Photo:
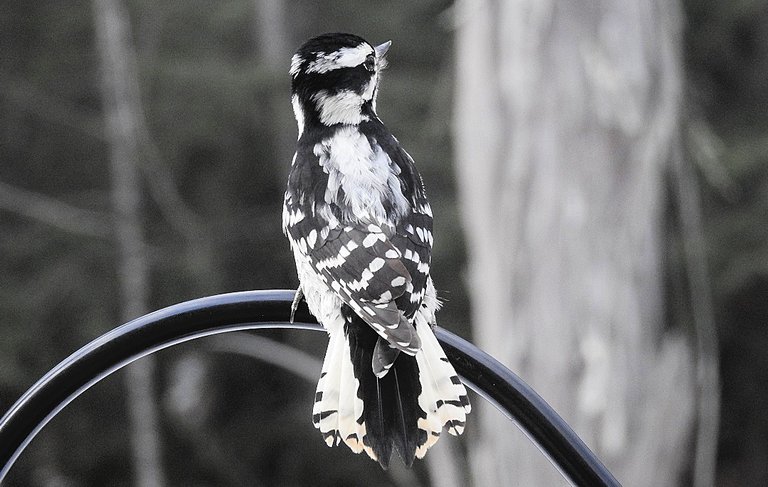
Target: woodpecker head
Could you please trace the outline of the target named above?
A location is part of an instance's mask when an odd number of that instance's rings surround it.
[[[381,72],[386,65],[385,55],[391,43],[387,42],[375,47],[359,37],[351,34],[335,33],[321,35],[311,39],[301,46],[291,60],[290,73],[292,77],[292,104],[299,128],[299,138],[307,126],[319,124],[325,126],[331,126],[339,124],[355,125],[375,117],[375,107],[378,84]]]

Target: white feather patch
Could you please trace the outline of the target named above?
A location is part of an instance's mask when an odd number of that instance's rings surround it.
[[[332,70],[357,66],[363,63],[368,55],[374,52],[373,48],[367,44],[361,44],[355,47],[345,47],[331,53],[319,53],[315,61],[310,62],[306,70],[307,73],[324,73]]]
[[[317,385],[316,400],[313,407],[313,423],[321,432],[327,445],[334,446],[338,444],[340,439],[338,435],[340,388],[342,383],[341,370],[345,340],[343,334],[331,335],[325,357],[321,375]]]
[[[335,365],[341,369],[340,376],[340,388],[338,410],[338,430],[342,439],[354,453],[359,453],[363,451],[362,439],[356,436],[358,431],[355,413],[356,409],[362,410],[362,406],[355,405],[358,401],[362,402],[357,396],[357,390],[359,386],[359,381],[354,377],[348,342],[344,339],[342,345],[344,349],[341,355],[341,363]]]
[[[435,321],[435,313],[440,306],[432,280],[428,278],[424,299],[415,316],[416,329],[421,342],[422,348],[416,355],[422,392],[418,399],[420,408],[427,413],[427,417],[419,419],[418,427],[427,432],[427,441],[417,448],[416,456],[421,459],[431,446],[436,443],[443,428],[447,427],[450,434],[457,435],[463,432],[466,416],[471,410],[465,387],[454,378],[458,377],[453,367],[447,359],[431,328]]]
[[[421,340],[422,348],[416,356],[420,374],[419,378],[422,389],[419,399],[420,408],[427,412],[427,418],[420,421],[420,426],[427,431],[427,441],[417,449],[417,457],[422,458],[429,447],[436,442],[441,430],[445,427],[451,435],[458,435],[463,432],[467,414],[471,411],[466,390],[460,381],[453,367],[447,359],[434,334],[429,326],[417,327],[417,332]]]
[[[355,453],[359,453],[364,450],[375,459],[373,452],[362,443],[366,432],[365,424],[359,424],[358,419],[362,417],[364,409],[363,401],[358,397],[359,382],[354,376],[348,341],[343,333],[333,333],[330,337],[323,365],[323,371],[317,387],[316,401],[313,407],[313,422],[323,435],[325,441],[328,446],[336,446],[343,441]]]
[[[298,96],[293,94],[292,99],[292,105],[298,128],[298,138],[300,138],[303,133],[305,124],[305,115]]]
[[[289,73],[292,77],[296,77],[299,72],[301,64],[303,60],[299,54],[294,54],[291,59],[291,64],[290,68]]]
[[[344,127],[337,131],[330,137],[315,145],[313,151],[323,168],[329,175],[325,202],[337,202],[343,208],[345,219],[367,225],[372,221],[382,225],[389,225],[388,216],[384,205],[385,201],[391,203],[398,217],[406,214],[410,209],[410,204],[403,194],[399,181],[393,169],[394,165],[384,150],[376,144],[372,146],[367,138],[353,126]]]
[[[362,113],[361,107],[366,100],[359,94],[353,91],[344,90],[332,95],[327,90],[322,90],[312,96],[312,99],[315,103],[322,123],[329,126],[337,124],[356,125],[364,121],[370,120],[368,116]]]

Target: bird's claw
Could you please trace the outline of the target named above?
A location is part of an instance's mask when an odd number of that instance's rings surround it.
[[[300,303],[304,296],[301,286],[299,286],[296,292],[293,300],[291,305],[290,324],[294,322],[295,313]]]

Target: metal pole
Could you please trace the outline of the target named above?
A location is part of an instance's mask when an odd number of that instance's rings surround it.
[[[24,449],[39,431],[63,408],[91,386],[118,369],[144,356],[179,343],[206,336],[230,331],[271,328],[322,330],[303,304],[297,311],[294,323],[289,323],[290,307],[295,291],[283,290],[235,292],[185,302],[148,314],[112,330],[91,342],[54,367],[25,393],[0,420],[0,483]],[[576,486],[620,486],[615,478],[554,410],[523,381],[500,363],[468,342],[439,327],[435,332],[457,372],[475,392],[486,398],[524,430],[569,481]]]

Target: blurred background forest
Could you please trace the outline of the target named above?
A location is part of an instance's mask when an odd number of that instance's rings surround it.
[[[481,291],[483,225],[516,229],[503,213],[487,220],[475,204],[495,193],[467,182],[482,179],[485,133],[471,134],[473,101],[497,90],[511,101],[499,120],[514,129],[531,120],[535,136],[550,88],[514,92],[485,75],[492,71],[515,87],[531,59],[552,59],[539,73],[569,73],[569,59],[548,46],[568,45],[558,33],[577,36],[605,18],[635,19],[625,12],[647,12],[650,37],[638,36],[640,51],[662,56],[650,71],[649,93],[662,92],[672,79],[671,99],[660,96],[659,107],[674,106],[665,147],[650,174],[652,222],[659,242],[650,252],[660,275],[654,292],[639,291],[639,303],[658,293],[659,310],[633,312],[626,320],[653,329],[648,348],[674,331],[677,361],[688,363],[669,385],[681,410],[677,448],[668,475],[679,485],[768,485],[768,185],[768,2],[685,0],[670,12],[665,1],[592,2],[584,6],[532,8],[519,15],[495,2],[437,0],[376,2],[289,0],[172,0],[0,1],[0,413],[43,374],[86,342],[139,314],[196,297],[246,289],[296,288],[293,262],[280,227],[282,197],[296,133],[289,97],[288,65],[291,53],[303,40],[322,32],[349,31],[375,42],[393,41],[378,103],[380,116],[417,161],[435,211],[434,280],[445,303],[438,323],[501,356],[513,343],[523,330],[500,336],[484,326]],[[158,353],[101,382],[72,403],[37,436],[5,479],[8,486],[342,485],[487,485],[479,469],[499,452],[479,418],[494,411],[478,410],[461,440],[445,439],[410,471],[399,468],[384,473],[375,463],[340,448],[328,449],[310,423],[311,402],[325,341],[322,335],[285,332],[207,338]],[[630,434],[643,423],[628,421],[626,445],[610,435],[611,418],[597,423],[593,398],[557,396],[563,376],[550,383],[525,369],[536,360],[511,356],[506,361],[559,409],[626,485],[670,485],[654,477],[656,454],[626,453],[638,445]],[[611,313],[611,326],[581,341],[578,325],[563,346],[578,348],[578,357],[560,364],[579,381],[596,376],[610,389],[613,370],[598,358],[633,355],[626,349],[603,351],[601,337],[620,334],[624,323]],[[618,179],[578,158],[583,154],[574,145],[573,179],[632,181],[632,170],[617,166]],[[601,118],[608,143],[607,161],[634,143]],[[494,29],[479,29],[470,12],[486,4],[499,11]],[[520,191],[499,196],[500,208],[525,209],[526,217],[546,221],[548,212],[509,203]],[[518,290],[512,294],[550,309],[569,299],[546,288],[546,302]],[[502,319],[538,331],[528,308],[513,308]],[[513,42],[526,40],[530,28],[552,42],[522,51]],[[641,408],[645,393],[630,390],[618,407]],[[536,273],[536,257],[521,244],[533,270],[509,267],[516,278]],[[487,35],[497,57],[482,63],[488,52],[472,48]],[[514,253],[518,244],[499,238],[500,252]],[[569,89],[566,97],[591,103],[579,89]],[[616,193],[637,208],[631,189]],[[596,289],[612,289],[611,279],[594,284]],[[580,287],[578,272],[563,283]],[[282,356],[293,369],[274,365]],[[631,111],[632,97],[618,99]],[[502,478],[516,485],[515,471]]]

